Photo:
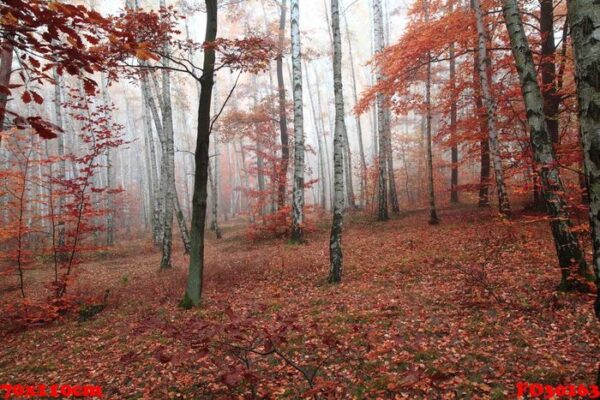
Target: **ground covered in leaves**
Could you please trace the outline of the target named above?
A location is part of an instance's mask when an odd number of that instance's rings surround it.
[[[80,265],[77,292],[101,294],[110,287],[108,307],[93,319],[80,323],[75,312],[47,326],[16,332],[3,332],[0,353],[0,383],[43,384],[61,383],[102,385],[106,399],[316,398],[498,399],[515,398],[517,381],[594,384],[600,350],[600,327],[592,313],[593,294],[555,292],[560,276],[547,222],[523,215],[508,223],[485,212],[469,209],[443,211],[441,225],[427,226],[425,213],[417,212],[382,224],[360,215],[348,217],[344,238],[344,281],[338,286],[327,285],[328,253],[327,219],[302,245],[290,245],[284,240],[246,241],[243,226],[226,226],[224,240],[209,239],[205,299],[202,308],[188,311],[177,308],[185,283],[186,257],[177,253],[172,271],[157,272],[160,255],[146,244],[130,243],[108,258]],[[4,302],[12,295],[3,292]]]

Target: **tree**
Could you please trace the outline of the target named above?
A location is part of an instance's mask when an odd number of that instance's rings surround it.
[[[386,137],[386,129],[384,103],[384,94],[377,93],[376,101],[377,113],[378,145],[379,143],[378,164],[378,187],[377,191],[378,205],[378,221],[385,221],[389,219],[386,168],[387,154]],[[373,16],[375,43],[374,49],[375,53],[379,53],[383,51],[384,45],[383,18],[381,0],[373,0]],[[382,79],[379,67],[376,72],[376,83],[380,83]]]
[[[544,110],[544,100],[537,79],[536,69],[523,26],[516,0],[504,0],[503,7],[503,13],[510,39],[512,50],[520,80],[526,111],[535,162],[539,170],[541,189],[549,216],[562,274],[561,288],[568,289],[570,284],[569,279],[570,270],[573,265],[578,266],[579,273],[586,277],[588,271],[584,256],[577,240],[572,231],[572,227],[563,194],[565,190],[562,183],[555,156]]]
[[[291,237],[292,241],[299,242],[303,240],[304,206],[304,136],[303,113],[302,77],[301,48],[299,22],[299,0],[291,0],[291,29],[292,51],[293,89],[294,113],[294,173],[292,207],[292,226]]]
[[[276,61],[278,97],[279,120],[281,144],[281,160],[278,194],[278,209],[285,207],[287,186],[287,174],[289,163],[289,142],[287,126],[287,114],[286,109],[287,105],[286,98],[286,92],[284,84],[283,65],[284,40],[287,9],[286,4],[286,0],[282,0],[280,6],[280,16],[278,34],[278,52]]]
[[[187,286],[184,298],[181,305],[188,308],[199,304],[202,292],[204,263],[204,236],[206,217],[207,195],[207,184],[208,178],[211,117],[212,89],[214,84],[214,75],[216,55],[214,47],[209,46],[204,49],[204,59],[202,73],[200,80],[201,87],[198,111],[197,141],[194,155],[195,163],[194,185],[192,202],[191,247]],[[213,43],[216,39],[218,24],[218,17],[217,0],[205,0],[207,15],[207,20],[205,38],[205,43]]]
[[[489,150],[495,174],[500,213],[505,216],[510,216],[510,205],[506,188],[498,138],[498,131],[496,121],[497,106],[491,90],[491,68],[486,45],[488,33],[484,23],[483,14],[481,9],[480,0],[473,0],[472,4],[475,12],[478,37],[478,74],[483,101],[487,114],[487,122],[489,138]]]
[[[435,193],[433,167],[432,136],[432,121],[431,88],[432,81],[431,62],[431,54],[427,51],[427,56],[425,92],[426,120],[426,144],[427,148],[426,152],[427,158],[428,185],[429,199],[429,209],[430,213],[429,218],[429,224],[434,225],[439,223],[435,201]],[[428,0],[424,0],[424,6],[425,22],[429,22],[429,7]]]
[[[584,156],[584,162],[590,207],[590,219],[593,247],[593,262],[597,285],[600,281],[600,139],[600,81],[599,77],[600,43],[598,39],[600,23],[600,15],[598,11],[598,5],[592,0],[571,0],[568,4],[568,15],[575,57],[577,92],[577,97],[579,108],[580,133]],[[600,290],[595,305],[596,316],[600,319]]]
[[[333,62],[335,105],[334,163],[334,197],[333,218],[330,239],[330,268],[328,280],[331,284],[341,282],[343,269],[342,236],[343,220],[344,198],[344,164],[343,159],[344,131],[346,130],[345,119],[342,74],[342,51],[338,0],[331,0],[333,43]]]

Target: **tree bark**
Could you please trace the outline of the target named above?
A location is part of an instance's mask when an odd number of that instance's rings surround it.
[[[164,141],[161,174],[164,167],[164,173],[166,184],[164,195],[164,208],[163,231],[161,269],[166,269],[171,267],[172,240],[175,186],[174,143],[174,131],[172,110],[171,95],[170,73],[167,68],[169,67],[169,61],[165,56],[161,61],[164,68],[162,71],[162,96],[157,93],[157,97],[162,100],[162,108],[163,135]],[[167,45],[164,45],[164,53],[169,54],[170,50]],[[164,8],[166,4],[165,0],[160,0],[160,6]]]
[[[473,7],[475,12],[478,35],[478,75],[484,104],[486,108],[489,139],[489,151],[495,174],[499,205],[499,212],[506,217],[511,217],[510,205],[505,185],[504,173],[500,154],[500,150],[496,120],[496,115],[497,109],[495,100],[492,94],[490,76],[491,67],[486,45],[487,31],[485,27],[480,2],[480,0],[472,0]]]
[[[378,93],[376,97],[377,119],[377,125],[379,149],[378,154],[378,221],[385,221],[389,219],[388,203],[386,163],[386,131],[384,103],[384,99],[383,94]],[[374,52],[378,53],[382,51],[384,46],[384,42],[383,21],[381,0],[373,0],[373,7],[374,37]],[[376,82],[379,83],[382,79],[381,72],[378,68],[376,72]]]
[[[540,88],[538,84],[536,69],[523,26],[520,14],[516,0],[503,0],[503,13],[510,39],[512,51],[516,64],[526,109],[534,160],[539,170],[541,189],[546,205],[547,212],[551,218],[550,222],[560,265],[562,272],[561,288],[566,289],[570,287],[569,277],[571,268],[576,265],[580,274],[586,275],[588,271],[584,256],[576,237],[572,234],[572,225],[569,219],[566,202],[563,197],[564,189],[560,176],[552,144],[552,139],[548,130],[544,113],[544,102]]]
[[[431,78],[432,74],[431,69],[431,53],[428,51],[427,56],[426,89],[426,142],[427,162],[428,184],[429,212],[430,210],[429,224],[434,225],[438,224],[439,222],[435,200],[435,192],[433,166],[432,137],[432,118],[431,93]],[[425,14],[425,21],[429,21],[429,7],[428,0],[424,0]]]
[[[305,164],[304,149],[303,103],[302,88],[301,44],[300,39],[299,19],[300,15],[299,8],[299,0],[291,0],[291,30],[292,52],[293,88],[294,110],[294,174],[292,208],[292,224],[291,237],[292,241],[297,242],[303,241],[304,207],[304,168]]]
[[[454,97],[451,102],[450,113],[450,130],[451,152],[451,180],[450,184],[451,188],[451,196],[450,200],[452,204],[456,204],[459,202],[458,191],[458,146],[456,141],[457,127],[457,103]],[[454,96],[456,88],[456,62],[454,45],[450,46],[449,63],[449,76],[452,96]]]
[[[202,293],[204,262],[204,234],[206,218],[207,185],[208,177],[212,89],[214,83],[215,53],[214,48],[208,47],[204,51],[203,73],[200,79],[201,89],[198,110],[198,118],[197,139],[195,153],[195,173],[193,197],[191,240],[191,247],[187,287],[184,298],[181,303],[182,307],[189,308],[199,305]],[[214,42],[217,34],[218,22],[217,0],[205,0],[207,15],[207,21],[205,39],[206,43]]]
[[[1,51],[0,58],[0,85],[8,89],[12,72],[13,50],[13,46],[9,40],[5,40],[0,50]],[[6,93],[2,92],[0,95],[0,131],[3,131],[5,127],[6,111],[8,96]],[[0,145],[1,143],[1,136],[0,138]]]
[[[289,166],[289,142],[287,126],[286,95],[283,71],[283,53],[285,33],[286,15],[287,13],[286,0],[282,0],[279,24],[278,41],[279,50],[276,61],[277,79],[278,86],[279,116],[279,121],[281,145],[281,162],[278,180],[278,199],[277,201],[278,209],[282,209],[285,205],[286,201],[287,183],[287,173]]]
[[[593,0],[570,0],[568,4],[568,14],[575,57],[577,92],[579,111],[580,132],[584,155],[584,162],[590,207],[590,223],[592,232],[593,250],[593,263],[597,284],[600,284],[600,60],[600,14],[597,3]],[[596,316],[600,320],[600,290],[595,305]]]
[[[330,268],[328,280],[331,283],[338,283],[342,280],[343,266],[342,237],[343,221],[344,197],[344,175],[343,148],[344,134],[346,130],[345,121],[342,74],[342,54],[338,0],[331,0],[333,43],[333,64],[335,107],[334,161],[334,199],[333,216],[330,239]]]

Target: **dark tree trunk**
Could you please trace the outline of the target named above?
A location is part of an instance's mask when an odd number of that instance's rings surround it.
[[[568,4],[568,17],[570,26],[575,58],[578,106],[579,106],[580,132],[584,155],[584,161],[590,208],[590,223],[592,232],[593,252],[593,262],[597,285],[600,284],[600,139],[600,42],[598,38],[600,34],[600,16],[597,1],[593,0],[571,0]],[[600,320],[600,292],[599,290],[595,306],[596,317]],[[600,368],[597,381],[600,385]]]
[[[516,0],[504,0],[503,7],[504,18],[509,34],[512,49],[518,71],[527,114],[531,143],[535,162],[540,174],[540,183],[550,221],[555,244],[562,273],[561,288],[568,289],[571,285],[569,277],[572,268],[577,266],[579,274],[586,275],[588,270],[583,253],[577,239],[572,232],[572,225],[569,218],[566,202],[562,195],[564,189],[557,166],[551,138],[548,130],[544,113],[544,103],[537,79],[535,66],[522,23],[520,14]]]
[[[287,184],[287,174],[289,163],[289,142],[287,128],[286,95],[284,83],[283,66],[283,51],[285,34],[286,14],[286,0],[282,0],[279,27],[279,35],[278,39],[279,51],[276,62],[278,88],[279,108],[279,120],[281,144],[281,162],[278,185],[278,197],[277,204],[279,209],[283,208],[285,204]]]
[[[202,293],[204,262],[204,237],[206,217],[210,135],[212,92],[214,82],[215,52],[213,48],[207,47],[204,51],[203,73],[200,79],[201,89],[198,110],[197,142],[195,152],[195,174],[192,205],[191,246],[187,287],[184,298],[181,303],[182,307],[189,308],[199,305]],[[217,0],[205,0],[207,15],[207,23],[205,37],[205,42],[210,43],[216,39],[218,22]]]

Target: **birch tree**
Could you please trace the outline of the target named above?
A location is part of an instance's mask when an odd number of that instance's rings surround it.
[[[499,205],[499,210],[502,215],[509,217],[511,212],[508,196],[506,189],[498,136],[499,135],[496,123],[496,116],[497,108],[496,103],[491,91],[491,75],[490,70],[491,68],[486,45],[488,33],[484,23],[480,0],[472,0],[472,4],[475,12],[478,37],[478,74],[482,95],[483,102],[486,108],[489,139],[489,151],[495,175]]]
[[[389,219],[388,202],[386,167],[386,141],[385,137],[386,131],[384,104],[384,95],[378,92],[376,98],[377,120],[377,137],[379,145],[378,158],[378,221],[385,221]],[[373,0],[374,45],[375,54],[381,52],[384,46],[383,17],[382,14],[382,5],[381,0]],[[378,84],[382,79],[381,72],[377,68],[375,79]]]
[[[292,226],[291,237],[292,241],[299,242],[303,240],[304,208],[304,138],[303,115],[302,76],[301,51],[299,20],[300,15],[299,8],[299,0],[291,0],[291,31],[292,53],[293,89],[294,115],[294,173],[292,207]]]
[[[171,268],[172,237],[174,206],[175,179],[174,152],[174,130],[171,97],[171,87],[168,57],[170,50],[166,45],[164,49],[165,55],[161,61],[163,66],[162,73],[162,94],[157,93],[157,97],[162,98],[162,104],[163,140],[163,153],[161,171],[164,169],[165,182],[164,199],[163,240],[162,238],[162,255],[160,269]],[[166,7],[165,0],[160,0],[160,4],[161,8]]]
[[[562,195],[565,190],[561,180],[544,111],[544,100],[537,79],[536,69],[523,26],[516,0],[503,0],[503,13],[510,39],[512,51],[516,64],[526,109],[534,160],[539,171],[542,192],[546,205],[547,211],[551,218],[550,222],[562,273],[561,289],[568,289],[571,284],[569,280],[570,268],[577,266],[580,274],[586,276],[588,271],[586,262],[580,246],[572,231],[572,225],[569,219],[566,202]]]
[[[600,60],[600,10],[596,1],[592,0],[571,0],[568,4],[568,14],[575,57],[577,92],[579,111],[580,132],[584,155],[584,164],[587,181],[588,195],[590,206],[590,221],[592,233],[593,249],[593,262],[597,283],[600,282]],[[595,305],[596,316],[600,319],[600,290]]]
[[[336,283],[341,281],[343,269],[342,236],[344,200],[344,169],[343,150],[344,132],[346,131],[345,120],[342,75],[342,54],[339,11],[338,0],[331,0],[333,43],[333,64],[335,107],[334,162],[334,198],[333,217],[330,240],[330,268],[328,280],[331,283]]]

